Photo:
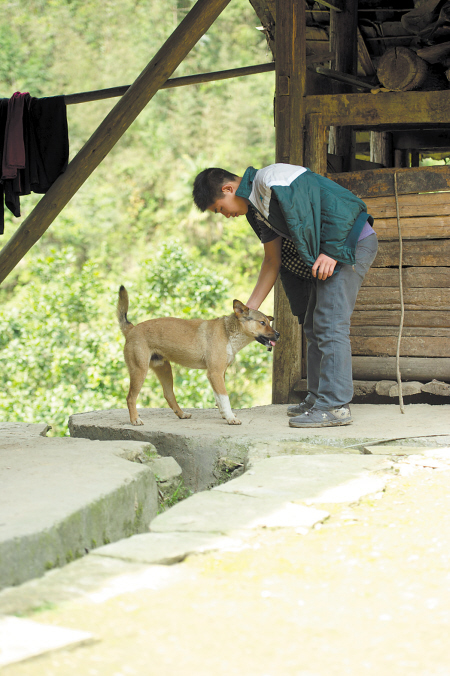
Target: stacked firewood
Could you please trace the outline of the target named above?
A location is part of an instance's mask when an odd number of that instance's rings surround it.
[[[388,48],[380,58],[377,67],[377,75],[380,82],[385,88],[397,91],[404,91],[418,89],[442,89],[447,87],[450,79],[450,0],[427,0],[423,3],[417,2],[415,8],[403,15],[401,23],[406,32],[414,37],[409,46],[399,46]]]

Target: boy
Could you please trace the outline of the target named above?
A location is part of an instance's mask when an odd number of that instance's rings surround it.
[[[324,427],[350,424],[352,420],[349,404],[353,396],[353,387],[350,340],[350,319],[362,281],[377,253],[377,237],[372,227],[373,219],[367,214],[364,202],[334,182],[303,167],[284,164],[274,164],[259,170],[249,167],[241,177],[219,168],[207,168],[196,177],[193,190],[194,202],[201,211],[209,210],[230,217],[245,215],[264,246],[264,257],[256,285],[247,303],[250,308],[257,310],[272,288],[279,273],[293,313],[303,325],[307,341],[307,396],[301,404],[288,406],[289,425],[295,427]]]

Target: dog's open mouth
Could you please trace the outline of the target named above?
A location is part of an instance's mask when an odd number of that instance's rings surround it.
[[[261,344],[270,348],[271,349],[276,343],[276,341],[268,338],[265,336],[260,335],[260,336],[255,337],[255,340]]]

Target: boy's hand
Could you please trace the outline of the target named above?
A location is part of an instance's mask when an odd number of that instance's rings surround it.
[[[319,255],[312,268],[312,272],[313,278],[317,276],[319,280],[324,280],[332,275],[337,261],[329,257],[322,253]]]

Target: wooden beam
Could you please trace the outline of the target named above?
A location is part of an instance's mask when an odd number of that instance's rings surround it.
[[[140,113],[226,6],[230,0],[198,0],[194,6],[137,79],[111,111],[69,165],[65,173],[60,176],[21,225],[0,253],[0,283],[4,280],[26,253],[39,239],[81,186],[114,146]]]
[[[344,6],[344,0],[334,0],[334,2],[330,2],[329,0],[317,0],[318,4],[326,7],[331,10],[335,10],[336,12],[340,12],[343,10]]]
[[[314,95],[306,97],[306,114],[321,113],[328,125],[352,126],[360,128],[370,127],[372,128],[383,125],[385,129],[391,129],[398,125],[404,127],[408,125],[417,127],[428,123],[434,127],[440,124],[450,125],[450,90],[438,91],[382,92],[377,94],[359,93],[328,95]]]
[[[204,73],[181,77],[168,79],[159,89],[177,88],[183,86],[199,84],[208,82],[234,78],[266,72],[270,72],[275,70],[275,64],[274,62],[220,71]],[[82,103],[118,97],[124,95],[131,85],[117,87],[65,95],[64,97],[66,105]]]
[[[354,172],[350,174],[340,173],[331,173],[326,176],[343,187],[350,190],[359,197],[363,199],[371,197],[375,198],[395,194],[394,179],[394,173],[397,173],[397,189],[399,194],[450,191],[450,166],[431,166],[430,167],[408,168],[401,169],[395,168],[389,168]]]
[[[276,87],[275,110],[276,142],[276,162],[303,165],[304,107],[304,96],[306,88],[306,28],[305,3],[297,0],[276,0]],[[293,388],[301,373],[301,333],[297,319],[292,314],[279,278],[275,286],[274,311],[276,328],[282,335],[274,350],[273,368],[272,403],[287,403],[292,400]]]

